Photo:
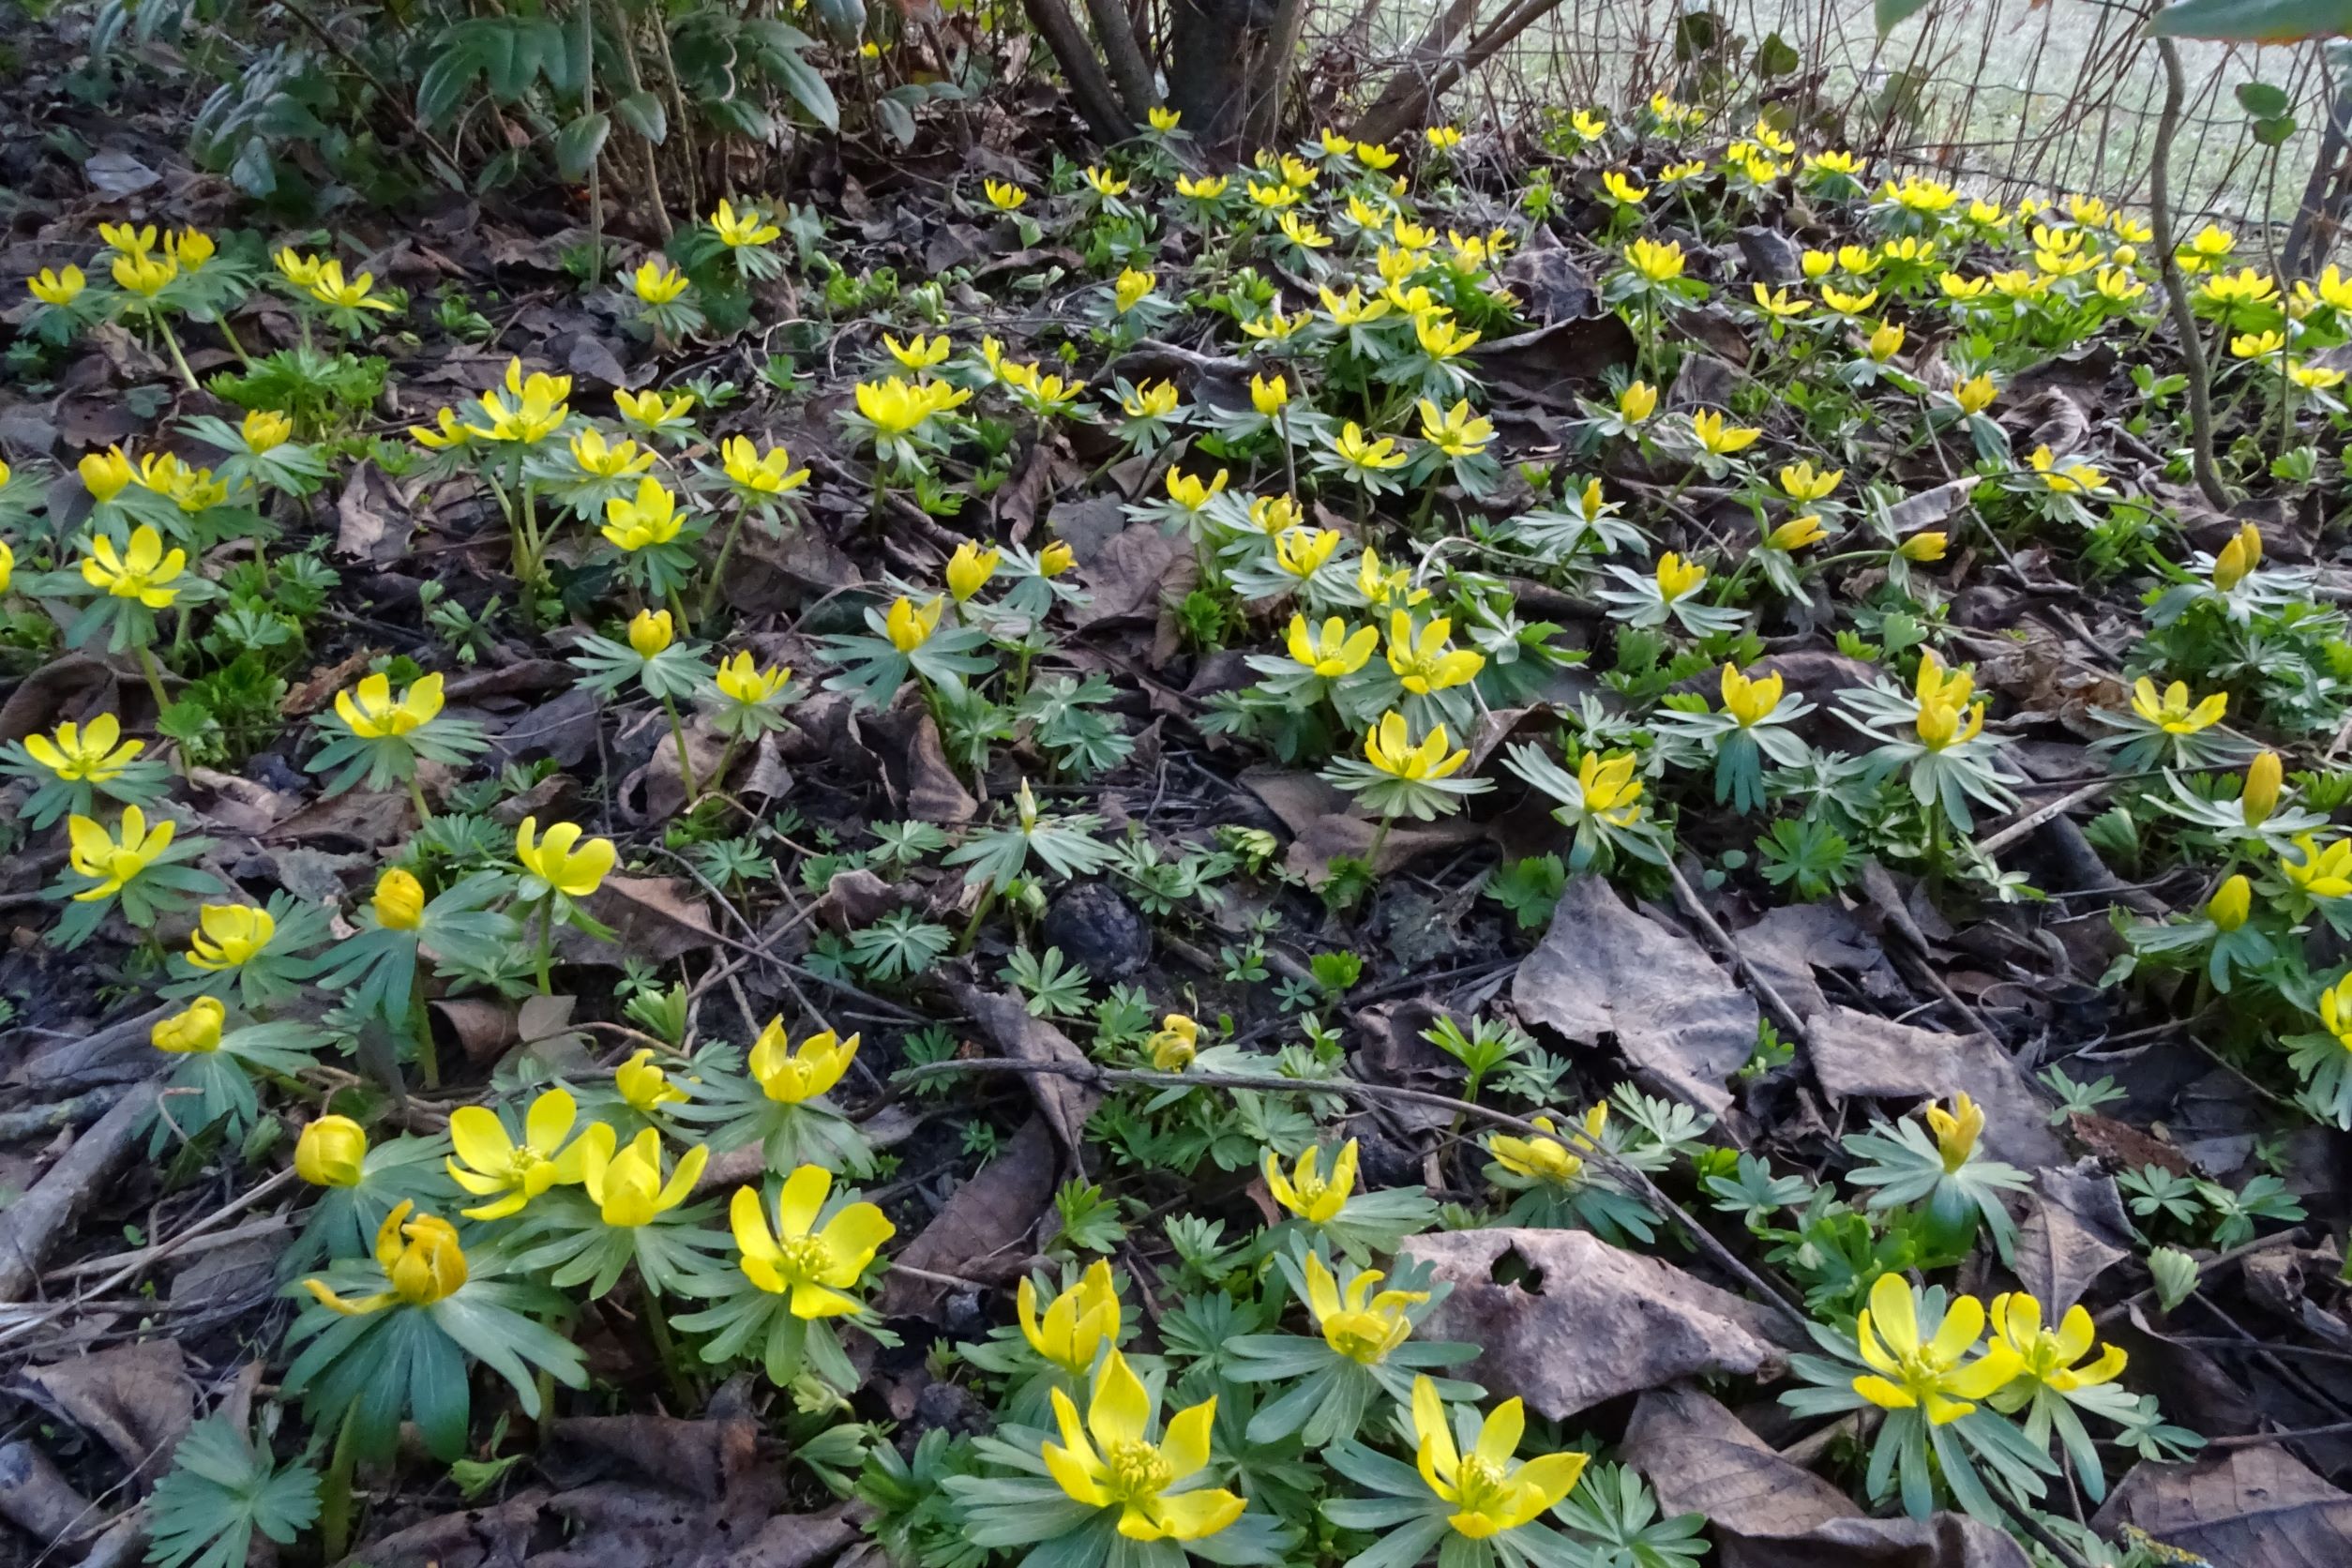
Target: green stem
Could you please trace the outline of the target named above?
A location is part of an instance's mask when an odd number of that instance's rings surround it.
[[[428,1091],[438,1089],[440,1082],[437,1055],[424,993],[422,970],[413,970],[409,1015],[409,1023],[416,1047],[417,1062],[423,1084]]]
[[[1395,820],[1393,815],[1384,815],[1380,820],[1365,854],[1364,861],[1367,867],[1377,872],[1378,858],[1393,825]]]
[[[540,932],[535,953],[535,976],[541,995],[551,995],[551,955],[553,920],[552,892],[542,901]]]
[[[656,1293],[641,1280],[641,1298],[649,1336],[662,1365],[664,1374],[682,1414],[696,1408],[695,1391],[680,1363],[677,1348]]]
[[[151,313],[151,318],[158,330],[173,365],[190,392],[201,392],[202,388],[187,363],[176,338],[164,316],[159,311]]]
[[[158,716],[173,705],[164,688],[160,671],[150,648],[143,644],[136,649],[143,671],[158,707]]]
[[[740,535],[746,516],[750,508],[747,504],[739,507],[724,537],[702,593],[701,603],[701,619],[707,623],[715,613],[722,590],[726,570]]]
[[[667,716],[677,753],[680,775],[685,788],[687,807],[691,807],[700,799],[700,790],[693,773],[681,716],[672,699],[665,696],[660,701]]]
[[[215,324],[242,365],[249,371],[253,363],[251,356],[242,343],[230,324],[227,316],[223,314],[218,318]]]
[[[958,940],[956,951],[958,955],[970,952],[984,920],[992,908],[997,897],[996,883],[992,880],[984,884],[982,894],[969,921]]]
[[[351,1534],[353,1477],[356,1460],[355,1428],[359,1406],[356,1399],[347,1408],[333,1448],[329,1467],[319,1492],[319,1515],[323,1559],[328,1563],[339,1561],[347,1554]]]
[[[420,826],[433,822],[433,814],[421,789],[421,784],[412,765],[406,783],[411,801],[419,814]]]

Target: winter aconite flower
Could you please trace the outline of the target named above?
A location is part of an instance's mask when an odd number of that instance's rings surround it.
[[[465,1285],[471,1274],[453,1225],[436,1216],[420,1214],[412,1220],[413,1202],[402,1200],[386,1217],[377,1234],[374,1251],[392,1289],[357,1299],[341,1297],[319,1279],[305,1279],[304,1286],[319,1303],[345,1316],[367,1316],[397,1303],[426,1307],[452,1296]]]
[[[2071,1394],[2113,1381],[2127,1365],[2127,1352],[2114,1344],[2100,1349],[2099,1356],[2088,1365],[2079,1364],[2095,1349],[2096,1328],[2089,1311],[2078,1304],[2067,1310],[2056,1330],[2043,1325],[2042,1303],[2030,1293],[2016,1290],[1995,1297],[1988,1317],[1998,1342],[2014,1352],[2018,1364],[2011,1387],[1995,1393],[1989,1401],[1998,1409],[2013,1410],[2026,1403],[2035,1384],[2060,1394]]]
[[[413,930],[421,926],[425,898],[422,883],[408,870],[395,867],[386,869],[380,878],[372,897],[372,908],[379,925],[385,929]]]
[[[83,294],[86,286],[86,279],[81,267],[69,264],[58,272],[45,267],[27,280],[28,292],[42,304],[59,308],[68,307]]]
[[[1462,685],[1475,678],[1485,666],[1485,656],[1475,651],[1450,648],[1451,620],[1439,616],[1416,633],[1410,613],[1400,610],[1392,611],[1388,633],[1387,662],[1406,690],[1420,696]]]
[[[188,1007],[179,1013],[158,1019],[150,1028],[150,1041],[155,1048],[174,1055],[206,1054],[219,1049],[222,1037],[226,1013],[224,1004],[216,997],[197,997]]]
[[[1148,1438],[1154,1401],[1121,1354],[1112,1351],[1096,1378],[1083,1423],[1075,1403],[1058,1387],[1051,1394],[1061,1441],[1043,1444],[1040,1456],[1051,1477],[1072,1500],[1095,1507],[1120,1509],[1117,1530],[1126,1539],[1142,1542],[1199,1540],[1218,1533],[1239,1518],[1246,1507],[1244,1498],[1220,1488],[1184,1485],[1207,1468],[1216,1401],[1214,1396],[1172,1415],[1158,1444]]]
[[[1583,1454],[1552,1454],[1519,1463],[1515,1459],[1525,1424],[1522,1401],[1515,1397],[1503,1401],[1485,1416],[1470,1452],[1460,1453],[1436,1384],[1425,1375],[1415,1380],[1411,1410],[1417,1470],[1433,1494],[1455,1507],[1447,1521],[1458,1535],[1480,1541],[1533,1522],[1566,1497],[1580,1477],[1589,1458]]]
[[[968,539],[955,550],[945,569],[945,580],[951,596],[958,605],[967,602],[982,590],[995,573],[1001,562],[1001,552],[994,549],[984,549]]]
[[[2303,834],[2295,838],[2295,856],[2280,855],[2280,869],[2291,884],[2314,900],[2352,897],[2352,839],[2340,839],[2321,849],[2313,835]]]
[[[94,901],[113,895],[162,856],[172,844],[177,826],[170,818],[159,822],[150,830],[144,813],[137,805],[126,807],[113,835],[92,818],[77,814],[68,820],[68,863],[74,871],[96,881],[97,885],[74,895],[76,902]]]
[[[267,910],[250,905],[205,905],[199,913],[199,928],[191,934],[188,961],[197,969],[217,972],[240,967],[264,950],[276,933],[276,921]]]
[[[577,1117],[576,1102],[568,1092],[559,1088],[540,1093],[526,1111],[523,1139],[518,1143],[494,1111],[480,1106],[460,1107],[450,1114],[449,1133],[456,1156],[445,1161],[449,1177],[472,1195],[495,1200],[463,1212],[467,1218],[489,1221],[514,1214],[555,1185],[580,1184],[592,1149],[601,1147],[609,1156],[614,1134],[604,1123],[592,1123],[578,1138],[571,1136]]]
[[[729,200],[721,199],[710,219],[712,229],[720,242],[731,249],[763,247],[781,236],[782,229],[768,220],[755,208],[747,207],[739,214]]]
[[[1385,1275],[1370,1269],[1357,1274],[1343,1292],[1332,1272],[1319,1256],[1309,1253],[1304,1265],[1308,1302],[1325,1343],[1347,1359],[1367,1366],[1377,1364],[1411,1334],[1412,1324],[1405,1309],[1429,1300],[1426,1291],[1385,1290],[1374,1295],[1374,1288]]]
[[[831,1189],[832,1173],[816,1165],[802,1165],[787,1178],[777,1201],[773,1230],[756,1187],[739,1187],[731,1200],[730,1216],[744,1274],[763,1291],[789,1297],[788,1309],[793,1317],[806,1320],[856,1314],[864,1304],[846,1291],[857,1282],[896,1229],[876,1204],[865,1201],[850,1202],[821,1227],[817,1223]]]
[[[53,735],[31,734],[23,741],[25,751],[38,763],[65,782],[104,783],[121,776],[145,748],[145,741],[136,739],[120,743],[120,720],[112,713],[99,715],[80,727],[70,720],[60,724]]]
[[[1290,1172],[1285,1172],[1273,1151],[1265,1152],[1261,1160],[1261,1172],[1271,1195],[1280,1206],[1309,1224],[1320,1226],[1339,1217],[1355,1187],[1359,1156],[1358,1141],[1351,1138],[1340,1147],[1327,1174],[1322,1168],[1322,1150],[1312,1146],[1302,1152]]]
[[[2014,1350],[2000,1343],[1972,1360],[1987,1319],[1983,1304],[1972,1295],[1952,1299],[1933,1336],[1922,1338],[1914,1289],[1898,1273],[1880,1275],[1855,1327],[1861,1356],[1877,1373],[1854,1378],[1852,1390],[1871,1404],[1889,1410],[1920,1409],[1933,1425],[1942,1426],[1969,1413],[1975,1405],[2013,1380],[2023,1364]]]
[[[1154,1069],[1165,1072],[1180,1072],[1192,1063],[1199,1054],[1199,1026],[1196,1020],[1184,1014],[1171,1013],[1164,1016],[1161,1027],[1148,1038],[1146,1048]]]
[[[634,497],[612,496],[605,505],[607,521],[599,529],[606,539],[624,551],[632,552],[676,540],[684,522],[672,491],[650,475],[641,479]]]
[[[128,550],[119,551],[112,539],[100,534],[87,542],[88,556],[79,565],[82,577],[90,585],[114,597],[136,599],[149,610],[165,609],[173,603],[180,590],[171,585],[184,571],[188,554],[181,549],[164,550],[161,536],[154,527],[143,524],[133,530]]]
[[[1522,1138],[1499,1134],[1488,1138],[1486,1147],[1499,1165],[1510,1175],[1561,1185],[1576,1182],[1583,1172],[1586,1158],[1556,1137]],[[1582,1137],[1577,1146],[1588,1151],[1594,1149],[1606,1123],[1608,1109],[1606,1100],[1590,1108],[1581,1122]],[[1548,1134],[1558,1131],[1555,1122],[1546,1117],[1537,1117],[1532,1123]]]
[[[655,1051],[651,1047],[641,1048],[614,1070],[614,1088],[626,1104],[641,1114],[654,1111],[663,1105],[687,1100],[686,1093],[670,1083],[665,1070],[654,1063]]]
[[[748,1055],[748,1069],[768,1099],[786,1104],[799,1104],[827,1093],[841,1079],[859,1048],[861,1036],[853,1034],[843,1042],[830,1030],[811,1035],[795,1048],[791,1047],[780,1017],[769,1020]]]
[[[1451,743],[1443,724],[1434,726],[1418,745],[1412,744],[1404,716],[1391,711],[1365,734],[1365,761],[1378,772],[1407,781],[1432,781],[1449,778],[1468,761],[1468,750],[1449,750]],[[1313,1156],[1311,1150],[1303,1161]]]
[[[352,734],[367,740],[412,733],[436,718],[445,705],[443,676],[437,671],[423,676],[407,687],[397,700],[392,697],[387,674],[377,672],[362,678],[355,687],[337,694],[334,704],[336,714]]]
[[[350,1188],[359,1184],[369,1144],[364,1128],[349,1117],[330,1114],[318,1117],[306,1126],[295,1147],[294,1167],[301,1179],[315,1186]]]
[[[2210,727],[2224,716],[2227,707],[2227,693],[2218,691],[2193,704],[2190,690],[2185,682],[2175,681],[2160,694],[2151,678],[2143,676],[2133,685],[2133,710],[2139,717],[2171,734],[2194,734]]]
[[[1351,631],[1342,618],[1334,616],[1326,619],[1318,630],[1303,615],[1294,613],[1288,629],[1287,647],[1292,660],[1320,678],[1336,679],[1355,672],[1365,665],[1380,641],[1378,629],[1368,626]]]
[[[1986,703],[1981,700],[1973,701],[1973,677],[1966,671],[1949,671],[1931,651],[1922,655],[1915,687],[1918,710],[1914,727],[1920,742],[1931,751],[1939,751],[1973,738],[1983,731]]]
[[[1122,1326],[1122,1307],[1108,1261],[1098,1259],[1089,1265],[1077,1285],[1059,1292],[1041,1316],[1037,1310],[1037,1288],[1024,1275],[1017,1290],[1017,1319],[1023,1338],[1037,1356],[1077,1380],[1088,1377],[1104,1348],[1116,1348]]]
[[[526,817],[517,832],[516,856],[531,878],[569,898],[585,898],[596,891],[617,862],[617,852],[611,839],[596,837],[580,842],[581,828],[570,822],[550,824],[543,838],[537,835],[535,817]]]
[[[1638,238],[1629,243],[1625,252],[1626,264],[1640,277],[1651,283],[1664,283],[1679,279],[1683,275],[1687,259],[1680,244],[1670,241],[1662,243],[1644,238]]]
[[[607,1227],[626,1229],[641,1228],[687,1200],[708,1162],[708,1145],[696,1145],[682,1153],[665,1183],[661,1172],[662,1150],[660,1134],[650,1126],[615,1153],[611,1137],[584,1136],[578,1141],[582,1151],[580,1180]],[[589,1130],[592,1136],[604,1123],[596,1123]]]

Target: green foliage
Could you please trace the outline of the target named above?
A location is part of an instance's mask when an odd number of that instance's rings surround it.
[[[291,1545],[318,1516],[320,1477],[304,1459],[280,1467],[268,1449],[266,1418],[263,1441],[256,1442],[224,1414],[215,1413],[192,1425],[174,1449],[172,1468],[156,1483],[147,1509],[148,1561],[155,1568],[244,1568],[256,1531],[279,1545]]]

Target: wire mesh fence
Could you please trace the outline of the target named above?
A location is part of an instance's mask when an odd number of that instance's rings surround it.
[[[2086,191],[2126,203],[2143,203],[2164,88],[2156,44],[2145,33],[2153,0],[1947,0],[1879,39],[1868,0],[1562,0],[1452,92],[1447,103],[1459,117],[1523,127],[1547,108],[1640,104],[1654,91],[1692,99],[1760,98],[1842,128],[1845,140],[1881,158],[1936,171],[1986,192]],[[2179,209],[2243,226],[2286,225],[2305,200],[2332,94],[2321,45],[2237,46],[2182,40],[2187,95],[2171,157]],[[1316,7],[1308,36],[1311,68],[1334,81],[1377,81],[1408,61],[1447,0],[1365,0],[1359,6]],[[2284,91],[2296,128],[2274,145],[2264,145],[2237,89],[2254,82]],[[1480,0],[1463,38],[1508,16],[1512,0]]]

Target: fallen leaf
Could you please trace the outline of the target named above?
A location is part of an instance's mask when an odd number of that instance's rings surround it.
[[[1653,1258],[1615,1247],[1580,1230],[1499,1228],[1425,1234],[1406,1240],[1399,1258],[1434,1264],[1433,1278],[1454,1288],[1418,1330],[1423,1338],[1477,1344],[1481,1354],[1458,1372],[1496,1395],[1517,1395],[1547,1419],[1562,1419],[1608,1399],[1693,1376],[1776,1376],[1783,1366],[1781,1351],[1766,1337],[1771,1322],[1763,1309]]]
[[[2169,1545],[2231,1568],[2316,1568],[2352,1561],[2352,1495],[2333,1487],[2277,1445],[2266,1444],[2237,1448],[2186,1464],[2139,1463],[2125,1477],[2092,1521],[2103,1533],[2130,1524]]]
[[[1187,543],[1151,523],[1137,523],[1108,540],[1081,569],[1090,602],[1070,611],[1073,623],[1081,629],[1123,619],[1156,620],[1166,603],[1183,597],[1198,582],[1199,569]]]
[[[354,467],[336,503],[337,551],[347,558],[386,566],[407,554],[415,516],[394,492],[389,481],[364,460]]]
[[[1665,1514],[1699,1513],[1706,1516],[1717,1547],[1714,1568],[2030,1568],[2025,1553],[2007,1534],[1964,1515],[1941,1512],[1926,1519],[1865,1517],[1841,1489],[1778,1455],[1715,1399],[1693,1388],[1646,1392],[1636,1405],[1623,1445],[1624,1457],[1650,1479]]]
[[[614,941],[599,941],[573,928],[561,933],[557,945],[565,961],[617,967],[624,957],[665,965],[686,954],[709,948],[718,940],[706,904],[683,879],[633,877],[611,875],[586,902],[586,912],[614,930]]]
[[[958,1006],[981,1027],[1003,1056],[1032,1062],[1090,1065],[1085,1053],[1054,1025],[1027,1012],[1018,995],[988,991],[960,980],[950,980],[949,988]],[[1075,1165],[1081,1155],[1085,1123],[1103,1096],[1095,1086],[1052,1073],[1024,1075],[1042,1114]]]
[[[1991,1038],[1979,1033],[1958,1034],[1916,1028],[1837,1005],[1808,1020],[1807,1040],[1811,1063],[1823,1090],[1837,1096],[1942,1100],[1965,1091],[1983,1108],[1987,1119],[1983,1144],[1995,1156],[2029,1171],[2065,1163],[2064,1149],[2046,1121],[2046,1110],[2016,1062]]]
[[[952,826],[971,822],[980,808],[948,763],[937,727],[930,715],[915,706],[882,714],[860,716],[859,731],[869,739],[893,805],[911,819]]]
[[[117,1456],[142,1492],[166,1467],[170,1452],[194,1421],[199,1393],[176,1340],[160,1338],[111,1348],[53,1364],[27,1369],[21,1380],[31,1398],[48,1411],[100,1440]]]
[[[1043,1115],[1033,1115],[972,1179],[964,1183],[896,1259],[905,1267],[989,1284],[1002,1283],[1025,1268],[1033,1253],[1032,1234],[1053,1198],[1061,1160],[1056,1141]],[[916,1316],[942,1321],[954,1286],[895,1269],[886,1274],[879,1309],[884,1317]]]
[[[1263,803],[1294,837],[1285,859],[1286,868],[1317,888],[1331,878],[1331,862],[1341,857],[1364,859],[1378,833],[1378,822],[1354,813],[1349,796],[1315,775],[1305,771],[1259,766],[1245,770],[1238,780]],[[1480,837],[1481,828],[1457,817],[1426,826],[1398,825],[1390,829],[1373,867],[1377,873],[1396,869],[1422,854],[1443,849],[1458,848]]]
[[[2094,1158],[2087,1157],[2072,1166],[2042,1168],[2028,1199],[2028,1214],[2019,1226],[2015,1267],[2021,1284],[2042,1302],[2046,1321],[2055,1323],[2106,1268],[2133,1256],[2133,1230],[2115,1184]]]
[[[1585,874],[1569,881],[1544,940],[1520,966],[1513,983],[1513,1003],[1521,1018],[1589,1046],[1611,1037],[1628,1060],[1685,1101],[1720,1113],[1731,1103],[1723,1084],[1754,1052],[1759,1014],[1756,1003],[1696,942],[1628,908],[1603,877]]]
[[[1577,392],[1600,393],[1606,370],[1633,364],[1636,347],[1632,332],[1615,313],[1560,321],[1533,331],[1475,344],[1470,355],[1495,384],[1548,408],[1573,410]]]

